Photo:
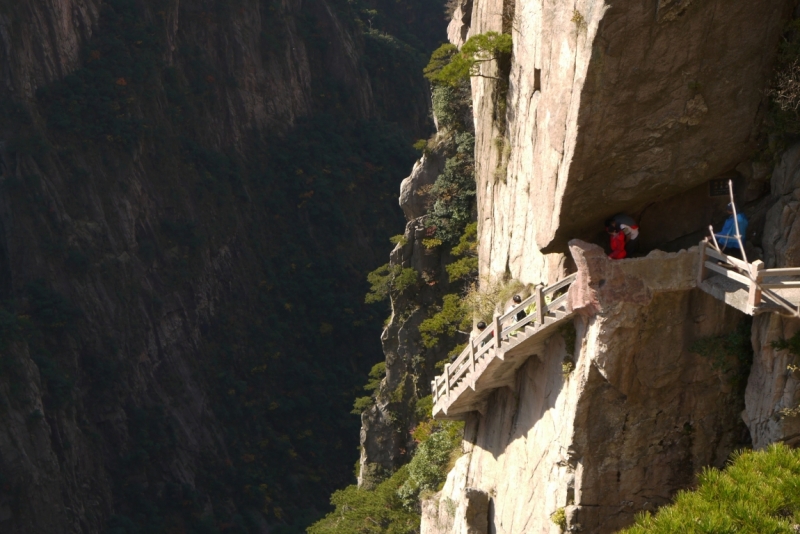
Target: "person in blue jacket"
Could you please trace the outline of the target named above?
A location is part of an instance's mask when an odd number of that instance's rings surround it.
[[[719,234],[715,234],[716,239],[724,254],[740,259],[744,259],[736,235],[736,225],[733,214],[733,206],[729,203],[726,208],[729,216]],[[738,224],[742,242],[744,245],[747,228],[749,223],[747,217],[740,211],[737,215]]]

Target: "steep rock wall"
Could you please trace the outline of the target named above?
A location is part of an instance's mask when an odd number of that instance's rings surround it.
[[[470,416],[465,433],[465,455],[458,460],[440,495],[423,505],[423,534],[461,532],[465,525],[454,523],[456,506],[463,501],[466,489],[480,490],[491,496],[487,524],[481,532],[561,532],[549,516],[564,507],[569,531],[610,533],[630,523],[637,511],[652,510],[668,502],[674,493],[690,484],[696,471],[706,465],[723,466],[730,452],[748,439],[739,415],[743,405],[728,375],[712,368],[713,361],[690,350],[697,340],[730,332],[744,319],[740,313],[694,288],[696,261],[694,251],[671,254],[654,252],[646,258],[611,263],[600,248],[576,242],[571,245],[580,275],[569,295],[581,315],[575,320],[578,344],[567,348],[562,334],[552,337],[544,353],[532,356],[518,373],[514,387],[496,390],[484,413]],[[576,369],[566,375],[562,363],[574,352]]]
[[[759,111],[778,39],[794,2],[753,3],[731,6],[721,1],[707,2],[658,3],[585,1],[574,4],[523,0],[513,3],[496,0],[475,0],[468,34],[506,30],[515,38],[505,116],[499,116],[495,82],[481,78],[473,79],[478,165],[478,193],[482,275],[495,276],[506,272],[526,282],[553,281],[562,270],[567,240],[574,237],[593,239],[604,218],[623,210],[636,214],[649,204],[673,197],[735,168],[749,156],[759,122]],[[503,19],[508,3],[513,9],[513,20]],[[492,65],[483,74],[495,75]]]
[[[773,342],[790,338],[800,330],[800,319],[782,316],[777,313],[754,317],[752,340],[756,355],[746,391],[746,409],[743,416],[752,436],[754,447],[762,448],[774,442],[783,441],[795,445],[800,443],[800,418],[791,413],[800,404],[799,375],[788,367],[796,364],[796,358],[785,350],[777,350],[772,346]],[[800,207],[800,146],[794,146],[783,154],[771,177],[771,189],[763,232],[764,261],[767,268],[794,267],[800,265],[800,222],[798,211]]]
[[[430,312],[441,300],[443,295],[454,290],[446,274],[445,265],[452,260],[447,247],[426,248],[422,242],[428,235],[424,218],[431,199],[425,188],[433,184],[445,167],[446,153],[441,145],[415,163],[411,175],[401,183],[399,203],[408,221],[401,241],[390,254],[390,265],[415,271],[419,282],[409,289],[391,298],[391,315],[381,337],[386,366],[386,376],[377,392],[375,405],[363,412],[360,436],[361,451],[358,482],[360,487],[369,488],[409,460],[409,454],[415,445],[408,431],[418,423],[414,409],[416,399],[427,396],[437,363],[445,359],[452,343],[445,342],[429,348],[423,346],[419,330],[420,324],[430,316]]]
[[[573,245],[574,259],[565,255],[567,241],[575,236],[596,241],[604,218],[622,210],[642,218],[646,247],[679,250],[696,243],[711,222],[720,221],[725,203],[708,198],[707,180],[717,177],[731,178],[753,224],[748,236],[769,266],[796,265],[796,149],[787,154],[773,176],[771,195],[764,190],[770,175],[763,164],[751,161],[777,43],[795,1],[731,6],[723,2],[604,3],[588,1],[570,5],[556,2],[476,0],[470,11],[462,1],[448,32],[453,43],[489,30],[510,32],[515,40],[506,99],[496,81],[474,77],[480,264],[483,278],[510,275],[525,282],[552,282],[576,263],[580,279],[570,292],[576,308],[583,310],[575,325],[582,345],[570,378],[562,377],[562,364],[569,354],[559,336],[520,369],[515,386],[495,392],[484,413],[469,416],[463,451],[441,494],[423,503],[423,532],[560,532],[548,516],[563,507],[569,531],[612,532],[630,523],[638,510],[654,510],[693,482],[696,471],[706,465],[723,466],[730,452],[751,440],[758,448],[776,440],[798,441],[797,419],[785,413],[797,405],[797,379],[787,366],[794,359],[770,345],[797,332],[798,322],[774,315],[755,317],[751,330],[755,359],[745,395],[738,378],[749,371],[732,362],[734,374],[717,372],[712,361],[692,350],[699,339],[730,334],[747,318],[694,288],[693,251],[670,255],[655,251],[646,258],[610,264],[600,249]],[[482,524],[466,511],[488,498],[488,521]],[[487,65],[481,74],[497,77],[496,65]]]
[[[402,219],[389,196],[403,176],[392,173],[410,164],[409,133],[428,129],[428,100],[421,76],[416,76],[405,132],[392,139],[369,128],[368,121],[391,114],[376,104],[371,67],[364,63],[365,43],[347,3],[323,0],[227,1],[61,1],[4,3],[0,10],[0,115],[0,419],[0,532],[100,533],[114,527],[151,531],[231,526],[266,533],[270,524],[305,521],[327,503],[331,490],[350,481],[357,423],[348,413],[353,391],[380,347],[373,335],[381,322],[363,306],[363,275],[377,264],[379,246]],[[352,143],[359,135],[383,146]],[[325,463],[340,474],[321,477]],[[389,79],[394,65],[380,67]]]

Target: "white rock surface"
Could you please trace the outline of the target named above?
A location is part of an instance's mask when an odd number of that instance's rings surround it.
[[[770,72],[772,56],[763,51],[774,50],[790,8],[790,2],[666,2],[578,0],[577,4],[542,0],[517,0],[513,22],[514,47],[505,131],[498,131],[493,80],[474,78],[481,274],[490,277],[507,272],[525,282],[552,282],[563,269],[566,241],[574,237],[592,238],[605,218],[621,210],[637,214],[645,205],[677,195],[735,167],[747,158],[756,129],[759,106]],[[475,0],[470,35],[503,28],[503,0]],[[495,75],[491,67],[484,67],[486,75]],[[510,152],[501,143],[503,133]]]
[[[728,378],[712,368],[712,361],[689,350],[696,340],[730,331],[743,319],[741,314],[693,287],[696,257],[692,251],[675,254],[655,253],[646,258],[611,262],[600,248],[575,241],[573,248],[579,269],[578,290],[572,301],[583,313],[574,323],[581,346],[567,349],[563,336],[552,337],[544,353],[532,356],[520,370],[514,387],[496,390],[484,414],[471,416],[465,434],[466,454],[458,460],[441,493],[423,506],[422,534],[460,532],[458,509],[465,488],[477,488],[490,495],[489,531],[506,534],[560,532],[549,516],[565,507],[569,528],[592,533],[614,532],[630,523],[637,511],[651,510],[668,502],[677,490],[690,486],[695,473],[704,465],[722,466],[747,433],[739,417],[741,408]],[[576,369],[565,380],[562,364],[570,351],[577,355]]]

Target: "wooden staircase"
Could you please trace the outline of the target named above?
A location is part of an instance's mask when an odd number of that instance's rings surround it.
[[[512,384],[517,369],[532,355],[542,351],[546,340],[558,331],[559,327],[572,317],[572,311],[568,308],[567,291],[576,278],[574,274],[548,287],[537,286],[533,295],[503,315],[496,316],[491,324],[478,336],[470,340],[467,346],[453,362],[445,366],[444,374],[432,381],[433,415],[435,419],[463,419],[468,412],[481,409],[484,402],[494,389]],[[516,320],[516,315],[533,304],[535,310],[520,320]]]

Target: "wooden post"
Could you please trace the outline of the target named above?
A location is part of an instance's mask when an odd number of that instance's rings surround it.
[[[699,287],[700,285],[705,279],[707,275],[707,269],[705,266],[706,251],[707,243],[707,237],[700,242],[699,247],[699,259],[700,257],[697,279],[697,286]]]
[[[449,363],[445,365],[444,374],[445,383],[446,389],[446,395],[449,400],[451,387],[450,384],[450,365]]]
[[[762,292],[756,283],[751,281],[749,289],[748,304],[747,309],[750,314],[761,304]],[[755,279],[759,284],[762,280],[762,272],[764,269],[764,263],[760,260],[756,260],[751,266],[751,277]]]
[[[544,326],[545,310],[545,302],[544,297],[542,292],[543,286],[538,284],[535,289],[536,318],[538,322],[540,327]]]
[[[470,359],[470,372],[471,376],[470,387],[475,391],[475,382],[476,360],[475,355],[476,349],[474,339],[469,339]]]
[[[474,374],[476,367],[476,360],[475,356],[476,348],[473,339],[469,340],[470,356],[470,372]]]
[[[499,351],[501,344],[501,340],[502,328],[500,320],[500,315],[496,314],[494,318],[494,325],[495,347],[496,351]]]
[[[432,393],[432,397],[433,403],[434,405],[438,401],[437,394],[436,380],[431,381]]]

